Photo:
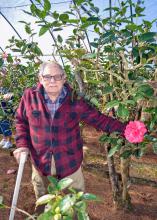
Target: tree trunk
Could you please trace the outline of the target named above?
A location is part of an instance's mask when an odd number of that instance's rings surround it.
[[[126,159],[121,158],[121,169],[122,185],[122,199],[123,207],[126,209],[131,209],[131,199],[129,193],[129,175],[130,161],[130,157]]]
[[[108,153],[110,149],[111,148],[109,144],[107,146],[106,144],[104,145],[105,147],[107,158],[108,167],[109,171],[109,175],[111,184],[113,199],[113,202],[116,210],[117,209],[122,207],[122,205],[121,190],[119,184],[118,175],[115,168],[114,160],[113,156],[111,157],[108,156]]]

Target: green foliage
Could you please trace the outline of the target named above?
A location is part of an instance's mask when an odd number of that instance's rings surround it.
[[[38,199],[36,203],[36,206],[44,204],[47,204],[47,208],[45,212],[43,213],[37,218],[38,220],[42,219],[47,219],[58,220],[65,219],[69,220],[73,218],[76,214],[78,218],[78,220],[88,220],[89,218],[86,209],[86,201],[94,200],[96,201],[98,200],[96,196],[92,194],[88,193],[79,192],[69,187],[72,182],[73,181],[69,178],[65,178],[59,181],[58,181],[53,177],[48,177],[49,181],[51,182],[48,188],[48,190],[49,194],[43,196]],[[70,189],[69,190],[69,193],[64,193],[64,191],[62,191],[66,188]]]
[[[70,187],[71,182],[73,181],[69,178],[65,178],[59,181],[55,178],[50,176],[48,178],[50,182],[50,184],[48,188],[48,192],[49,194],[44,195],[37,200],[36,202],[36,206],[45,205],[46,205],[46,209],[43,213],[38,216],[32,216],[28,213],[16,207],[16,210],[25,214],[29,216],[29,219],[46,220],[73,220],[74,216],[77,216],[78,220],[89,220],[89,218],[87,212],[87,202],[90,201],[100,201],[94,194],[86,193],[79,191],[76,190]],[[11,208],[3,204],[3,198],[4,197],[0,196],[0,208]],[[68,192],[64,193],[64,189],[68,190]]]

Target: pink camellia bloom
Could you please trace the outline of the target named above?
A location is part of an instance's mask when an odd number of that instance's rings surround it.
[[[126,127],[124,134],[125,138],[131,143],[139,143],[143,141],[144,137],[144,135],[147,131],[146,127],[144,123],[139,121],[130,121]]]

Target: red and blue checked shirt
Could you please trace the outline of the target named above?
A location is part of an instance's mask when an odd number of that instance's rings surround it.
[[[67,89],[67,93],[62,103],[55,113],[53,119],[52,118],[49,110],[45,102],[44,89],[40,82],[37,87],[26,89],[24,93],[16,113],[16,141],[17,147],[26,147],[30,149],[32,162],[41,174],[46,176],[51,175],[51,159],[53,154],[55,162],[57,175],[59,179],[66,177],[76,171],[81,165],[83,158],[83,141],[81,137],[79,123],[82,121],[96,128],[109,133],[116,131],[123,134],[126,125],[116,120],[101,113],[91,106],[82,98],[74,97],[72,90],[68,84],[65,85]]]

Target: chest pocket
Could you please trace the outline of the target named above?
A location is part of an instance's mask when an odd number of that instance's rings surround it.
[[[30,111],[29,112],[28,116],[29,122],[30,124],[37,125],[41,125],[41,111],[37,110],[32,110]]]

